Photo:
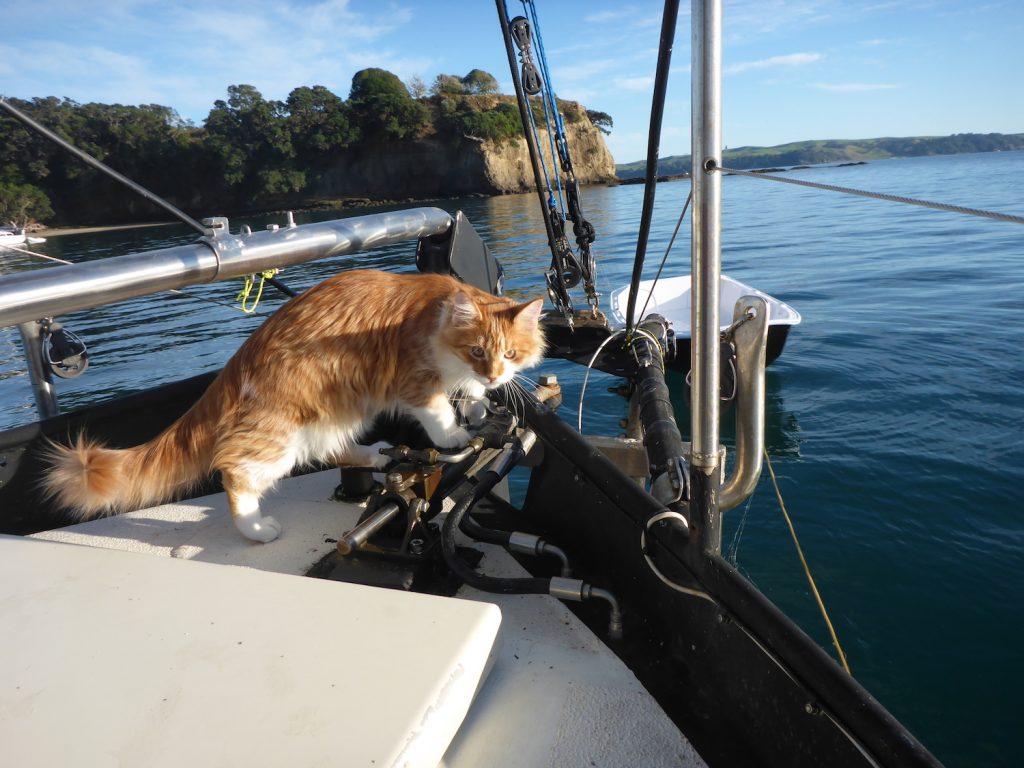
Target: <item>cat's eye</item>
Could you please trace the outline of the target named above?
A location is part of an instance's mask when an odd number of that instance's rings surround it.
[[[509,350],[505,352],[504,357],[508,359],[514,359],[517,355],[517,351],[513,349],[514,350]]]
[[[480,346],[474,346],[470,349],[470,353],[473,357],[481,359],[485,357],[485,350]]]

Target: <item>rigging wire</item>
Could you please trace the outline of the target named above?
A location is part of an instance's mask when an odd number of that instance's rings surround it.
[[[536,74],[536,90],[527,91],[528,95],[538,95],[541,99],[557,196],[557,212],[555,197],[548,180],[548,195],[549,215],[556,220],[560,254],[556,258],[563,263],[563,282],[566,289],[574,287],[582,278],[587,299],[594,317],[598,311],[599,297],[596,287],[596,263],[590,247],[596,238],[595,229],[583,214],[578,181],[575,174],[564,124],[553,87],[542,37],[536,4],[531,0],[521,0],[525,16],[517,18],[523,22],[515,40],[520,46],[525,70],[530,49],[535,51],[539,70]],[[578,250],[578,256],[573,255],[565,230],[565,222],[571,222]],[[546,159],[541,154],[540,161],[544,164],[546,176]],[[539,140],[535,139],[534,144],[539,147]]]
[[[541,73],[541,98],[548,130],[548,135],[553,168],[558,194],[559,207],[564,218],[565,212],[565,206],[562,198],[561,177],[557,171],[556,160],[562,153],[564,138],[564,129],[560,115],[558,111],[556,98],[550,87],[551,79],[547,64],[546,53],[543,43],[535,4],[530,0],[521,0],[522,5],[525,13],[529,13],[532,32],[536,38],[536,44],[535,48]],[[556,140],[559,145],[556,149]]]
[[[904,196],[875,192],[837,185],[826,184],[793,178],[787,178],[776,175],[736,169],[720,166],[707,169],[744,176],[764,179],[783,183],[886,201],[902,203],[944,211],[993,219],[1013,223],[1024,224],[1024,216],[1017,215],[931,201]]]
[[[655,276],[652,282],[651,288],[641,312],[639,314],[640,318],[644,317],[649,303],[667,260],[670,251],[674,243],[686,213],[687,209],[691,202],[693,194],[692,185],[680,214]]]
[[[769,453],[765,447],[764,454],[771,479],[781,510],[788,527],[797,552],[813,594],[826,625],[834,646],[838,654],[841,664],[848,674],[852,675],[846,656],[840,644],[836,633],[812,575],[781,493]]]
[[[566,280],[566,274],[575,279],[578,269],[560,222],[556,222],[549,201],[545,196],[542,183],[550,189],[550,184],[543,182],[540,161],[542,157],[536,136],[528,127],[533,123],[532,110],[516,58],[515,47],[519,48],[519,54],[523,67],[523,78],[527,73],[528,63],[532,73],[539,81],[539,74],[533,72],[529,57],[529,36],[524,33],[520,38],[514,33],[510,22],[506,0],[495,0],[521,120],[523,127],[549,247],[552,254],[552,264],[545,274],[549,295],[553,303],[567,321],[569,328],[573,327],[573,307]]]
[[[161,207],[204,236],[210,236],[211,230],[164,199],[121,174],[72,144],[24,113],[4,99],[0,97],[0,108],[15,118],[84,162],[119,182],[152,203]]]

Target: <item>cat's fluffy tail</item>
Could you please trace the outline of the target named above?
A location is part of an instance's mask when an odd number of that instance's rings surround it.
[[[70,446],[51,442],[44,451],[44,459],[50,466],[42,482],[43,493],[78,519],[83,520],[141,508],[165,501],[202,479],[208,470],[208,447],[183,436],[183,425],[181,420],[150,442],[129,449],[111,449],[80,434]]]

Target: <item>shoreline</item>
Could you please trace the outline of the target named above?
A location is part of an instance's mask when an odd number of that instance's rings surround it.
[[[377,199],[362,197],[336,198],[320,198],[298,201],[292,206],[279,204],[266,208],[241,210],[219,215],[228,215],[230,219],[243,218],[247,216],[264,216],[282,214],[290,211],[294,213],[334,210],[338,211],[377,207],[409,205],[421,205],[450,200],[495,197],[500,197],[511,194],[535,194],[534,190],[524,190],[519,192],[479,193],[468,193],[451,196],[434,196],[423,198]],[[58,237],[64,235],[82,234],[131,229],[178,225],[179,221],[154,222],[82,226],[29,227],[31,235],[45,237]],[[620,183],[618,179],[613,179],[607,182],[598,182],[581,186],[616,186]]]
[[[44,227],[32,231],[30,235],[49,238],[61,236],[120,230],[170,226],[180,222],[151,222],[145,223],[112,225]]]

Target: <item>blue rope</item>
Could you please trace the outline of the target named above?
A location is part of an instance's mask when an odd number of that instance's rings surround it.
[[[551,108],[555,116],[556,133],[561,141],[565,140],[564,126],[560,114],[557,109],[555,95],[550,89],[549,84],[552,82],[548,68],[545,49],[543,44],[539,21],[533,0],[522,0],[524,8],[529,4],[529,11],[536,39],[536,47],[544,81],[544,97],[550,100]]]
[[[549,197],[549,205],[553,205],[554,201],[553,194],[548,174],[547,165],[541,152],[539,159]],[[533,132],[535,142],[539,147],[539,138],[532,110],[530,107],[527,111],[532,132]]]
[[[542,41],[536,7],[531,0],[521,0],[525,13],[529,14],[535,38],[535,49],[537,53],[543,79],[541,94],[553,166],[553,174],[556,180],[557,198],[559,209],[564,219],[566,214],[561,185],[561,176],[556,159],[564,156],[563,149],[565,144],[564,129],[554,96],[550,88],[550,75]],[[555,203],[552,197],[551,204]]]
[[[555,175],[558,200],[558,206],[564,218],[565,212],[565,208],[562,196],[561,179],[561,175],[558,171],[558,164],[557,159],[559,150],[556,147],[556,134],[550,127],[553,125],[548,103],[546,99],[542,99],[542,103],[544,107],[545,120],[548,130],[547,130],[553,168],[553,175]]]

